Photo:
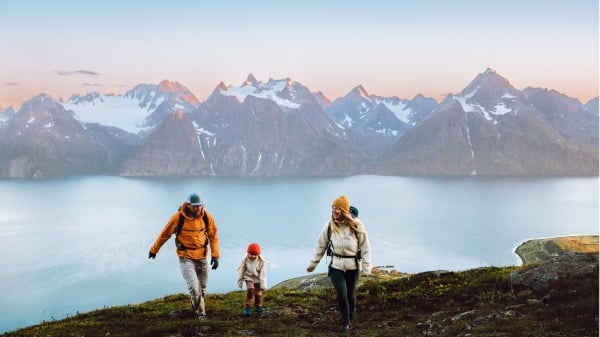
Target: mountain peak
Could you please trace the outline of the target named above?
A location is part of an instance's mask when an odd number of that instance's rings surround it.
[[[90,103],[100,98],[100,94],[96,92],[91,92],[83,96],[79,94],[74,94],[70,97],[68,101],[72,103],[78,104],[79,103],[86,102]]]
[[[160,90],[166,93],[171,92],[176,92],[180,91],[185,90],[187,89],[181,85],[177,82],[170,81],[166,80],[162,80],[159,84],[159,86]]]
[[[493,69],[491,68],[487,68],[484,73],[485,74],[496,74],[497,76],[497,72]]]
[[[47,101],[53,101],[53,99],[50,95],[43,93],[33,97],[30,101],[40,103]]]
[[[498,74],[494,69],[488,68],[484,73],[480,74],[475,78],[474,82],[479,82],[483,84],[488,83],[494,83],[503,84],[512,88],[512,86],[507,79]]]
[[[242,86],[246,85],[250,85],[254,86],[257,82],[257,80],[251,72],[247,77],[247,78],[242,85]]]
[[[224,91],[228,90],[227,86],[221,81],[217,86],[215,89],[215,90],[220,91]]]
[[[368,93],[361,84],[357,86],[348,94],[360,96],[365,98],[369,98],[370,95]]]
[[[471,96],[477,92],[482,90],[487,91],[494,91],[503,93],[507,92],[511,92],[516,90],[509,82],[509,81],[500,75],[494,70],[488,67],[485,72],[478,74],[472,82],[460,92],[458,96]]]
[[[162,92],[167,94],[174,93],[178,94],[184,101],[192,105],[196,105],[199,104],[199,100],[194,96],[188,88],[184,86],[177,82],[167,81],[169,80],[164,80],[159,83],[159,88]]]

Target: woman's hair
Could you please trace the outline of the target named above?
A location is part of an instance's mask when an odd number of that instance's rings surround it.
[[[349,225],[352,230],[357,233],[365,233],[364,226],[360,226],[361,222],[356,219],[350,220],[351,219],[346,219],[346,221]],[[332,230],[332,232],[338,233],[339,231],[339,227],[333,219],[333,218],[330,219],[330,223]]]

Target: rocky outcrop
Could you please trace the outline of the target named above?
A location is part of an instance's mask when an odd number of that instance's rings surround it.
[[[548,287],[551,281],[568,278],[575,279],[583,275],[594,274],[598,275],[598,253],[579,253],[562,252],[556,253],[544,260],[515,271],[511,272],[511,281],[513,285],[530,287],[536,291],[541,291]]]
[[[511,272],[511,282],[515,285],[525,286],[533,289],[536,291],[541,291],[548,287],[551,281],[567,278],[576,278],[583,275],[598,274],[598,236],[572,236],[565,237],[530,240],[525,242],[516,248],[516,252],[522,259],[525,267]]]

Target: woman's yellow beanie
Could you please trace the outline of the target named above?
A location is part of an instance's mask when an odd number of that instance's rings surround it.
[[[347,196],[345,195],[341,195],[341,196],[337,198],[333,201],[332,206],[335,206],[339,208],[345,213],[349,213],[350,207],[350,202]]]

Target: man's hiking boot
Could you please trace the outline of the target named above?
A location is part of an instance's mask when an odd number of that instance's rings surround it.
[[[248,317],[251,316],[252,312],[252,309],[250,308],[245,308],[244,315]]]
[[[201,312],[200,308],[198,307],[192,299],[191,302],[192,310],[199,320],[205,320],[206,318],[206,314]]]
[[[347,323],[342,325],[340,330],[343,332],[346,332],[351,330],[351,328],[349,324]]]

